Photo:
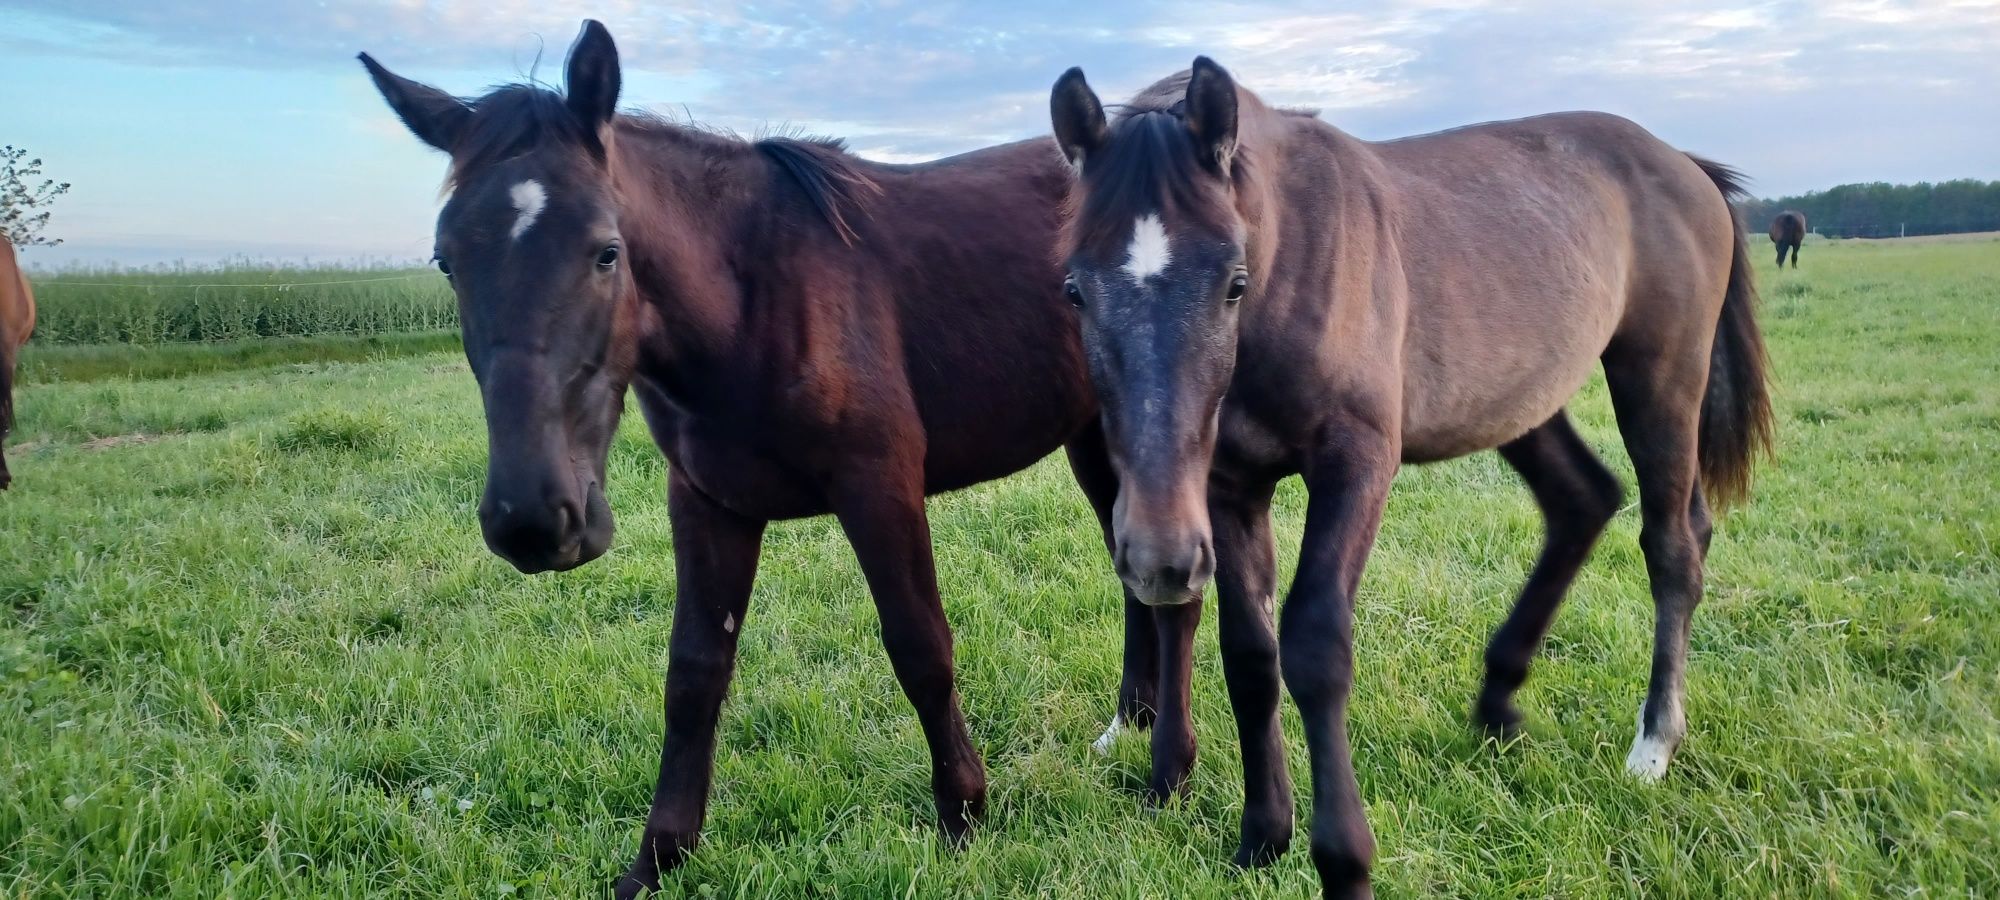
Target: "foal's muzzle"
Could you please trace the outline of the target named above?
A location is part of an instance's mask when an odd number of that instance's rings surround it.
[[[600,486],[593,482],[580,499],[553,495],[510,496],[489,489],[478,510],[482,531],[489,549],[524,573],[568,570],[596,559],[609,549],[612,533],[611,513]]]
[[[1150,606],[1174,606],[1196,601],[1214,572],[1216,557],[1208,534],[1174,530],[1161,535],[1135,535],[1118,538],[1114,561],[1120,578],[1140,602]]]

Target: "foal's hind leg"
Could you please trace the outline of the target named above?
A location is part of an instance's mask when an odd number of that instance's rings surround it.
[[[1618,482],[1575,431],[1565,413],[1560,412],[1544,424],[1498,449],[1501,455],[1526,481],[1546,519],[1544,547],[1509,616],[1495,633],[1485,653],[1486,677],[1473,711],[1474,724],[1489,734],[1505,739],[1513,737],[1522,718],[1511,699],[1528,675],[1528,668],[1578,570],[1622,502],[1622,490]]]
[[[1640,541],[1647,565],[1656,612],[1655,641],[1649,688],[1639,714],[1636,738],[1625,765],[1629,773],[1646,780],[1662,778],[1686,731],[1684,711],[1685,671],[1692,614],[1702,598],[1708,509],[1699,499],[1697,444],[1701,397],[1705,389],[1709,340],[1678,354],[1669,351],[1672,341],[1625,358],[1606,356],[1607,380],[1625,444],[1632,458],[1640,490],[1643,521]]]

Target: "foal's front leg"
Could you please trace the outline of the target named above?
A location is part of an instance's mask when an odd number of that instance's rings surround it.
[[[877,471],[845,480],[835,491],[835,513],[856,553],[877,608],[884,645],[901,686],[916,711],[931,751],[933,791],[942,832],[953,841],[963,840],[985,811],[986,783],[982,760],[971,744],[955,687],[952,636],[939,599],[920,472]]]
[[[1276,565],[1270,506],[1275,484],[1262,484],[1236,491],[1211,483],[1209,504],[1217,566],[1216,573],[1222,663],[1243,752],[1244,807],[1235,864],[1246,867],[1267,865],[1288,850],[1294,831],[1293,794],[1279,722],[1280,684],[1279,645],[1272,623]]]
[[[1371,898],[1370,872],[1375,844],[1366,819],[1352,762],[1345,719],[1353,677],[1353,602],[1358,583],[1376,535],[1399,455],[1391,442],[1374,435],[1352,435],[1317,460],[1305,474],[1310,496],[1300,562],[1280,622],[1280,658],[1284,679],[1299,706],[1307,739],[1314,793],[1310,851],[1327,898]]]
[[[709,796],[719,711],[731,679],[765,523],[740,516],[714,502],[675,470],[670,472],[669,501],[676,562],[677,588],[664,693],[665,731],[656,788],[637,859],[617,885],[616,896],[622,900],[659,886],[659,873],[679,865],[698,842]]]

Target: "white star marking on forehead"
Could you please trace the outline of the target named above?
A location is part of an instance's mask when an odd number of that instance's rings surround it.
[[[1147,214],[1136,221],[1131,242],[1127,249],[1128,257],[1124,269],[1136,282],[1160,273],[1171,263],[1171,252],[1167,234],[1159,217],[1154,214]]]
[[[511,188],[510,195],[518,214],[517,218],[510,231],[510,238],[517,241],[532,227],[545,207],[547,198],[545,189],[539,182],[531,179],[520,182]]]

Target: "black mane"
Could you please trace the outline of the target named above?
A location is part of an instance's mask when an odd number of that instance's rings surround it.
[[[843,141],[836,138],[774,136],[751,140],[653,115],[623,113],[617,123],[639,134],[692,139],[712,149],[753,148],[787,174],[805,195],[807,202],[844,242],[851,243],[858,237],[849,220],[849,210],[860,207],[861,195],[879,193],[880,187],[856,166]],[[455,188],[468,173],[553,146],[601,154],[598,138],[582,126],[560,93],[534,84],[511,84],[497,87],[471,103],[474,115],[452,150],[454,162],[447,188]]]
[[[880,194],[880,186],[852,165],[854,158],[847,153],[844,142],[836,138],[809,138],[767,137],[755,141],[753,145],[788,174],[805,193],[810,204],[847,244],[853,244],[858,236],[847,220],[844,209],[859,206],[856,192]]]

